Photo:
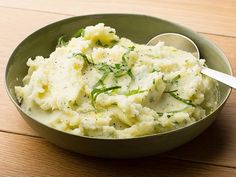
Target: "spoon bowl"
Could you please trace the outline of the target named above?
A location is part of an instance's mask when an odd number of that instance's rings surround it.
[[[200,57],[200,55],[199,50],[196,44],[189,38],[183,35],[176,33],[162,33],[152,38],[147,44],[148,45],[155,45],[159,42],[163,42],[168,46],[172,46],[178,49],[186,51],[193,54],[193,56],[195,56],[198,60]],[[235,89],[236,89],[236,78],[230,75],[205,67],[202,67],[201,73],[208,76],[229,86]]]
[[[165,44],[165,45],[170,46],[172,46],[178,49],[186,51],[192,53],[196,58],[200,58],[200,54],[198,48],[194,42],[189,38],[183,35],[176,33],[163,33],[161,34],[156,36],[151,39],[147,44],[148,45],[154,45],[161,41],[166,43]]]

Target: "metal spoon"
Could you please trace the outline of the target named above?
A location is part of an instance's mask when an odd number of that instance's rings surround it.
[[[199,59],[200,58],[200,54],[198,48],[194,42],[192,40],[185,36],[180,34],[174,33],[163,33],[161,34],[156,36],[150,40],[147,44],[148,45],[155,45],[159,42],[161,41],[165,43],[165,45],[170,46],[172,46],[178,49],[186,51],[192,53],[195,57]],[[236,77],[231,76],[227,74],[221,72],[205,67],[203,67],[201,71],[201,73],[206,75],[229,86],[235,89],[236,89]]]

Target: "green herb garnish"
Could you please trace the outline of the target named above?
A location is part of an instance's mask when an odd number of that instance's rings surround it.
[[[177,82],[181,77],[181,75],[179,73],[178,75],[174,77],[171,81],[172,84]]]
[[[108,72],[112,72],[113,71],[113,67],[112,66],[105,63],[100,63],[96,65],[96,68],[100,71],[105,72],[103,73]]]
[[[122,62],[120,63],[115,64],[114,66],[106,64],[107,63],[101,63],[94,66],[99,70],[99,71],[103,73],[102,77],[99,80],[93,87],[94,88],[98,87],[100,85],[104,85],[104,81],[109,74],[109,73],[113,73],[115,78],[116,78],[126,75],[124,74],[128,74],[131,78],[132,79],[134,79],[134,76],[126,61],[128,58],[127,56],[130,51],[134,50],[134,45],[133,47],[129,47],[127,51],[122,57]]]
[[[176,92],[169,92],[170,95],[174,98],[186,104],[190,105],[194,107],[196,107],[196,105],[192,103],[192,100],[188,100],[180,97],[176,94],[174,93]]]
[[[127,62],[129,53],[135,49],[135,46],[131,46],[133,47],[128,47],[128,50],[123,54],[122,59],[122,64],[124,69],[125,67],[125,70],[127,73],[131,78],[132,79],[134,79],[134,76],[131,70],[131,68],[129,68]]]
[[[108,44],[104,44],[98,39],[96,43],[96,45],[103,47],[108,47],[109,45]]]
[[[99,86],[100,85],[104,85],[104,81],[109,74],[110,73],[113,71],[112,68],[113,67],[105,63],[101,63],[97,65],[96,64],[96,68],[103,73],[102,77],[99,79],[97,83],[93,86],[94,88]]]
[[[112,47],[117,43],[119,42],[116,40],[112,40],[110,41],[111,45],[105,44],[101,42],[102,41],[98,39],[96,42],[96,45],[103,47],[110,47],[110,48]]]
[[[114,45],[119,42],[116,40],[111,40],[113,41],[109,41]]]
[[[63,38],[64,38],[64,36],[60,36],[62,37],[59,37],[56,48],[59,47],[61,47],[67,45],[67,41],[66,43]]]
[[[87,64],[93,64],[88,58],[85,54],[81,53],[77,53],[79,54],[75,54],[75,56],[81,56]]]
[[[56,48],[59,47],[60,47],[64,46],[68,44],[69,43],[64,41],[64,36],[62,35],[63,36],[59,37]],[[82,36],[83,37],[85,32],[84,28],[82,28],[76,32],[73,36],[74,37],[78,37]]]
[[[166,112],[155,112],[160,116],[161,116],[165,113],[169,114],[173,114],[176,113],[181,112],[187,109],[189,107],[185,107],[185,108],[177,110],[170,111]]]
[[[117,78],[122,76],[126,74],[128,70],[127,66],[121,63],[119,64],[115,64],[115,66],[113,68],[113,72],[115,77]]]
[[[165,91],[162,93],[171,93],[179,91],[176,89],[177,90]]]
[[[121,86],[112,86],[114,87],[102,88],[100,89],[96,88],[92,90],[91,95],[92,103],[93,107],[95,107],[94,104],[98,95],[102,93],[109,92],[107,91],[115,90],[121,88]]]
[[[127,51],[123,54],[122,59],[122,61],[126,63],[128,59],[128,56],[131,51],[134,51],[135,47],[136,46],[130,46],[132,47],[128,47]]]
[[[113,66],[111,65],[105,64],[107,63],[101,63],[96,65],[96,67],[99,71],[103,73],[103,75],[99,80],[94,86],[95,87],[100,86],[98,85],[103,85],[103,82],[108,75],[109,73],[113,73],[115,78],[118,78],[125,75],[126,74],[128,74],[133,80],[134,78],[134,77],[132,73],[130,68],[128,68],[127,64],[123,62],[122,63],[118,63]]]
[[[181,77],[181,75],[179,74],[176,76],[171,80],[166,80],[164,79],[164,75],[162,75],[162,79],[164,83],[165,82],[167,84],[174,84],[178,82],[178,81]]]
[[[95,88],[101,85],[104,85],[104,81],[108,75],[109,73],[110,72],[105,72],[105,74],[104,72],[102,76],[98,81],[93,87],[94,88]]]
[[[125,94],[127,96],[129,96],[141,93],[145,92],[147,90],[134,89],[136,90],[132,90]]]
[[[127,73],[130,77],[133,81],[135,77],[134,76],[130,68],[127,72]]]
[[[154,69],[153,68],[152,73],[155,72],[160,72],[160,70]]]
[[[80,37],[84,37],[85,31],[85,29],[83,28],[80,29],[72,36],[77,38]]]

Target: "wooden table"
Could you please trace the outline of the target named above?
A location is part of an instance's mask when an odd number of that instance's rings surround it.
[[[212,126],[200,136],[189,143],[170,152],[160,155],[141,159],[131,160],[113,160],[93,158],[80,155],[59,148],[51,144],[42,138],[25,123],[9,99],[5,92],[3,74],[5,65],[11,53],[18,43],[28,35],[39,28],[55,21],[77,15],[101,13],[137,13],[146,14],[163,18],[179,23],[193,29],[216,43],[225,53],[228,57],[235,72],[236,69],[236,0],[230,0],[219,1],[215,0],[199,0],[195,1],[187,0],[102,0],[72,0],[68,1],[64,0],[39,0],[35,1],[29,0],[0,0],[0,68],[1,66],[0,91],[0,176],[21,176],[25,177],[34,176],[114,176],[122,177],[131,176],[164,176],[168,177],[179,176],[189,177],[196,176],[215,176],[224,177],[236,176],[236,92],[233,91],[222,112]]]

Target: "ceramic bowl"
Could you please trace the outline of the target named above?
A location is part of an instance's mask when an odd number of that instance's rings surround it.
[[[46,57],[54,50],[58,39],[62,35],[66,35],[69,39],[78,29],[90,25],[94,25],[101,22],[116,29],[119,36],[129,38],[135,42],[145,44],[153,37],[160,33],[173,32],[182,34],[190,38],[196,43],[200,50],[201,58],[205,58],[208,66],[216,70],[232,75],[232,71],[229,63],[222,51],[206,38],[187,28],[171,22],[157,18],[143,15],[119,14],[100,14],[94,15],[81,16],[65,19],[46,26],[33,33],[20,43],[11,56],[6,67],[5,76],[6,86],[8,94],[14,104],[26,122],[41,136],[53,143],[63,148],[76,152],[92,156],[111,158],[125,158],[149,156],[167,151],[177,147],[193,139],[205,130],[215,120],[216,116],[222,109],[232,89],[222,84],[219,84],[220,98],[219,105],[215,111],[209,115],[195,123],[179,129],[164,133],[128,139],[104,139],[81,136],[77,136],[54,129],[38,122],[24,112],[17,101],[14,91],[14,87],[18,85],[22,85],[22,79],[27,73],[27,69],[26,62],[29,57],[33,58],[38,55]]]

